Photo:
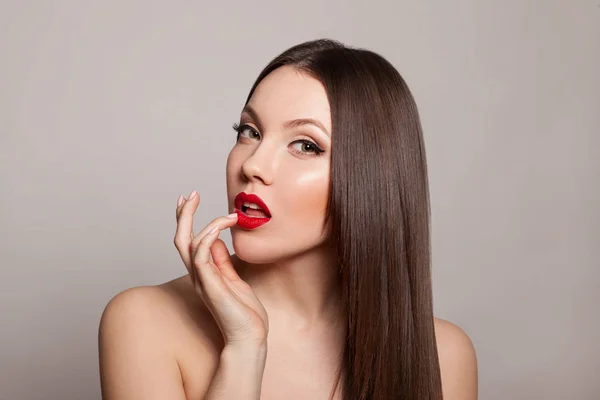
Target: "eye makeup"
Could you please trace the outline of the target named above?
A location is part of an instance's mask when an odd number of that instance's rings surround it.
[[[294,150],[296,153],[301,155],[312,154],[317,157],[322,155],[325,151],[314,142],[310,140],[306,139],[301,139],[293,142],[291,144],[301,143],[304,149],[307,149],[307,151],[298,150]],[[260,135],[260,133],[250,126],[246,124],[240,124],[236,122],[233,124],[233,128],[237,133],[236,141],[239,141],[241,134],[247,130]]]

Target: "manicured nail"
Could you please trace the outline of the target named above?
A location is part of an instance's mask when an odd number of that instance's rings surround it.
[[[192,199],[196,196],[197,192],[194,190],[193,190],[188,197],[188,200]]]
[[[218,229],[218,226],[216,226],[212,228],[209,232],[209,234],[213,234],[218,231],[219,227]]]
[[[177,205],[178,207],[182,205],[181,204],[183,203],[183,197],[181,194],[178,198]]]
[[[233,219],[237,217],[238,215],[237,213],[234,213],[227,215],[227,218],[229,218]]]

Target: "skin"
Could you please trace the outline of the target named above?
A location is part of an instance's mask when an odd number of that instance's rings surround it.
[[[252,129],[243,129],[227,160],[227,191],[229,212],[233,213],[235,196],[242,191],[259,194],[273,214],[270,222],[252,231],[235,226],[237,220],[221,216],[210,222],[196,236],[192,226],[193,216],[200,202],[200,195],[180,197],[176,211],[178,226],[175,242],[189,273],[164,284],[132,288],[118,294],[107,305],[100,322],[99,339],[101,383],[104,399],[204,399],[215,376],[223,350],[239,343],[266,343],[268,352],[261,379],[260,399],[327,399],[332,387],[343,342],[343,319],[339,299],[340,288],[335,277],[336,263],[331,251],[323,245],[330,229],[323,224],[328,192],[331,143],[331,121],[325,89],[319,81],[290,67],[281,67],[270,74],[259,84],[249,103],[256,113],[242,112],[239,125],[246,124]],[[435,326],[445,400],[471,400],[477,398],[477,363],[473,345],[464,331],[452,323],[435,318]],[[230,258],[225,244],[209,231],[215,226],[231,230],[234,253]],[[324,130],[312,125],[284,128],[284,122],[299,118],[312,118],[320,122]],[[324,151],[320,157],[313,154],[314,146],[303,144],[296,140],[310,140]]]

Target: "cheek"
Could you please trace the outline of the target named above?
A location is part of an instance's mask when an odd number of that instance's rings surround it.
[[[227,180],[231,179],[230,178],[231,173],[233,170],[234,165],[233,164],[235,163],[235,159],[234,152],[232,151],[230,151],[226,161],[226,172]]]
[[[295,178],[288,181],[287,187],[284,192],[286,196],[285,202],[287,211],[299,219],[310,218],[313,224],[316,218],[323,217],[325,212],[327,201],[329,186],[329,174],[327,170],[317,170],[298,174]]]
[[[297,171],[288,175],[290,179],[286,180],[285,184],[278,196],[281,200],[282,209],[280,211],[281,216],[273,227],[281,235],[278,237],[310,245],[317,245],[325,236],[324,227],[325,215],[329,191],[329,168],[323,168],[310,171]]]
[[[229,190],[231,185],[235,183],[235,179],[239,176],[239,172],[241,168],[241,163],[239,155],[236,155],[236,153],[233,149],[229,154],[226,163],[226,183]]]

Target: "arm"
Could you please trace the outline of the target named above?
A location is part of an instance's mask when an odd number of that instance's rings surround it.
[[[220,363],[210,385],[204,400],[237,400],[241,399],[248,400],[260,400],[261,387],[267,352],[266,347],[250,346],[240,347],[226,346],[222,352],[220,358]]]
[[[101,318],[98,335],[99,345],[99,357],[102,398],[106,400],[156,400],[161,399],[186,400],[179,367],[173,352],[168,348],[164,326],[156,317],[164,306],[164,300],[153,287],[140,287],[127,290],[116,295],[106,306]]]

